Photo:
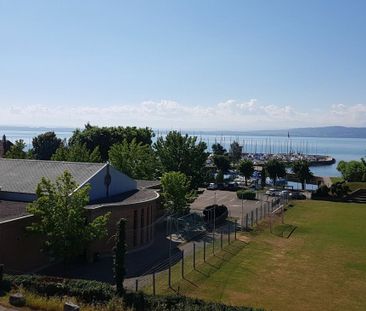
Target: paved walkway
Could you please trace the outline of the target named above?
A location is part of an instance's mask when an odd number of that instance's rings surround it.
[[[332,185],[332,182],[330,177],[328,176],[322,176],[323,182],[323,183],[329,187]]]

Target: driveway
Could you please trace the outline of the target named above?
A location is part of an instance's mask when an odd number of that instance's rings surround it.
[[[204,192],[198,196],[198,197],[190,206],[192,211],[203,211],[205,207],[215,204],[215,203],[219,205],[223,204],[228,208],[229,212],[229,217],[238,218],[239,220],[242,216],[242,212],[245,214],[250,212],[261,206],[261,200],[267,201],[267,195],[258,195],[259,200],[241,200],[237,198],[236,192],[232,191],[228,191],[216,190],[217,191],[209,190],[204,190]],[[243,205],[243,211],[241,210]]]

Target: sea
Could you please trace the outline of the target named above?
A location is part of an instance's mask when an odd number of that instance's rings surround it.
[[[312,167],[311,170],[316,176],[341,176],[336,168],[339,161],[360,160],[361,157],[366,157],[366,138],[352,138],[308,137],[270,136],[253,136],[234,134],[236,135],[224,134],[219,131],[215,132],[191,131],[187,131],[187,134],[197,136],[197,140],[206,142],[209,151],[213,143],[219,143],[229,150],[231,142],[236,141],[243,146],[243,151],[251,153],[278,153],[297,152],[307,154],[314,154],[331,156],[336,159],[336,163],[331,165],[319,166]],[[31,148],[32,138],[49,130],[53,130],[59,138],[67,140],[73,134],[73,129],[17,128],[0,128],[0,135],[6,135],[7,139],[13,142],[22,138],[27,145],[27,148]],[[167,131],[154,129],[155,137],[153,138],[154,142],[158,137],[167,135]]]

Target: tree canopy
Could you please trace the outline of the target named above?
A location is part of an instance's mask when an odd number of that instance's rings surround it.
[[[60,161],[81,162],[93,162],[98,163],[102,162],[99,150],[99,147],[97,147],[91,152],[87,149],[86,144],[77,143],[67,146],[63,144],[59,147],[53,155],[51,159],[55,161]]]
[[[250,159],[246,159],[239,162],[238,168],[239,172],[245,177],[245,183],[247,186],[247,180],[251,178],[254,172],[254,166],[253,161],[249,160]]]
[[[6,152],[5,157],[5,158],[18,159],[25,159],[27,158],[27,154],[24,150],[26,146],[25,142],[21,139],[20,140],[16,140],[14,144],[10,146],[10,149]]]
[[[117,126],[119,127],[103,127],[93,126],[89,124],[86,124],[83,130],[78,129],[74,131],[72,136],[69,140],[69,146],[77,143],[82,144],[86,144],[87,149],[91,152],[97,147],[99,147],[101,158],[103,162],[108,160],[108,153],[112,145],[116,144],[121,143],[125,140],[130,143],[134,138],[138,143],[140,142],[143,144],[151,145],[152,141],[153,133],[152,129],[148,128],[126,127]]]
[[[158,157],[164,172],[174,171],[183,173],[190,178],[190,183],[192,188],[196,188],[201,185],[206,175],[206,162],[208,155],[206,151],[207,145],[203,142],[197,142],[197,137],[193,136],[183,135],[177,131],[170,131],[164,140],[164,137],[159,137],[154,145]]]
[[[46,132],[44,133],[39,135],[33,138],[32,143],[33,148],[32,149],[32,154],[35,159],[42,160],[50,160],[52,156],[61,145],[62,144],[62,140],[56,136],[55,132]]]
[[[44,240],[43,249],[53,257],[63,260],[67,262],[83,254],[91,241],[102,238],[107,234],[107,230],[106,226],[109,214],[97,217],[92,221],[88,221],[85,207],[89,201],[89,187],[85,186],[75,191],[78,187],[69,172],[65,171],[64,174],[58,177],[55,183],[43,177],[38,185],[36,191],[37,199],[27,207],[27,211],[35,216],[36,221],[26,229],[41,235]]]
[[[136,141],[134,138],[130,143],[126,139],[120,144],[116,144],[112,146],[109,152],[109,157],[112,165],[124,173],[132,178],[137,179],[153,179],[157,178],[158,170],[158,162],[155,154],[151,147],[151,146]]]
[[[265,168],[268,175],[273,181],[274,187],[276,184],[276,182],[279,177],[285,177],[286,175],[286,168],[284,163],[276,159],[272,159],[268,161],[267,161],[265,165]]]
[[[242,149],[243,147],[239,145],[239,143],[235,141],[232,142],[230,146],[229,155],[233,162],[237,162],[241,159],[242,153]]]
[[[190,196],[190,184],[189,180],[185,174],[180,172],[168,172],[163,174],[161,178],[162,194],[164,207],[172,213],[184,214],[189,211],[188,205],[188,201]]]
[[[212,145],[212,153],[215,155],[224,155],[228,152],[227,151],[220,143],[216,143]]]
[[[302,185],[302,189],[305,190],[305,186],[307,180],[308,182],[313,176],[312,172],[310,171],[309,164],[306,160],[299,160],[292,163],[292,170],[295,175]]]
[[[348,162],[344,161],[340,161],[337,166],[337,170],[340,171],[344,179],[345,180],[351,182],[361,182],[366,181],[366,164],[364,159],[362,157],[361,161],[350,161]]]
[[[223,171],[221,172],[226,172],[230,169],[231,165],[229,157],[224,155],[214,155],[213,159],[214,163],[218,170]]]

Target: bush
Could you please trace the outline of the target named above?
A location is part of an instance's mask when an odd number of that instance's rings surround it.
[[[224,222],[228,216],[228,210],[226,206],[224,205],[212,205],[205,207],[205,209],[203,210],[204,218],[205,222],[209,224],[210,225],[212,224],[213,210],[214,208],[215,210],[215,224],[220,224]]]
[[[255,200],[256,196],[256,193],[254,191],[248,190],[238,190],[237,193],[237,197],[240,199],[251,200]]]
[[[73,297],[85,303],[99,303],[106,304],[117,299],[115,295],[115,288],[110,284],[95,281],[71,279],[66,279],[53,277],[26,275],[5,275],[1,287],[5,291],[10,291],[11,287],[16,287],[21,286],[25,289],[40,295],[49,297],[54,296],[66,296]],[[147,295],[141,292],[135,293],[133,292],[125,293],[122,303],[133,310],[142,311],[146,310],[157,311],[185,311],[189,310],[196,311],[207,311],[211,310],[224,311],[247,311],[264,310],[262,309],[255,309],[248,307],[237,307],[216,303],[206,302],[202,300],[181,296],[153,296]]]

